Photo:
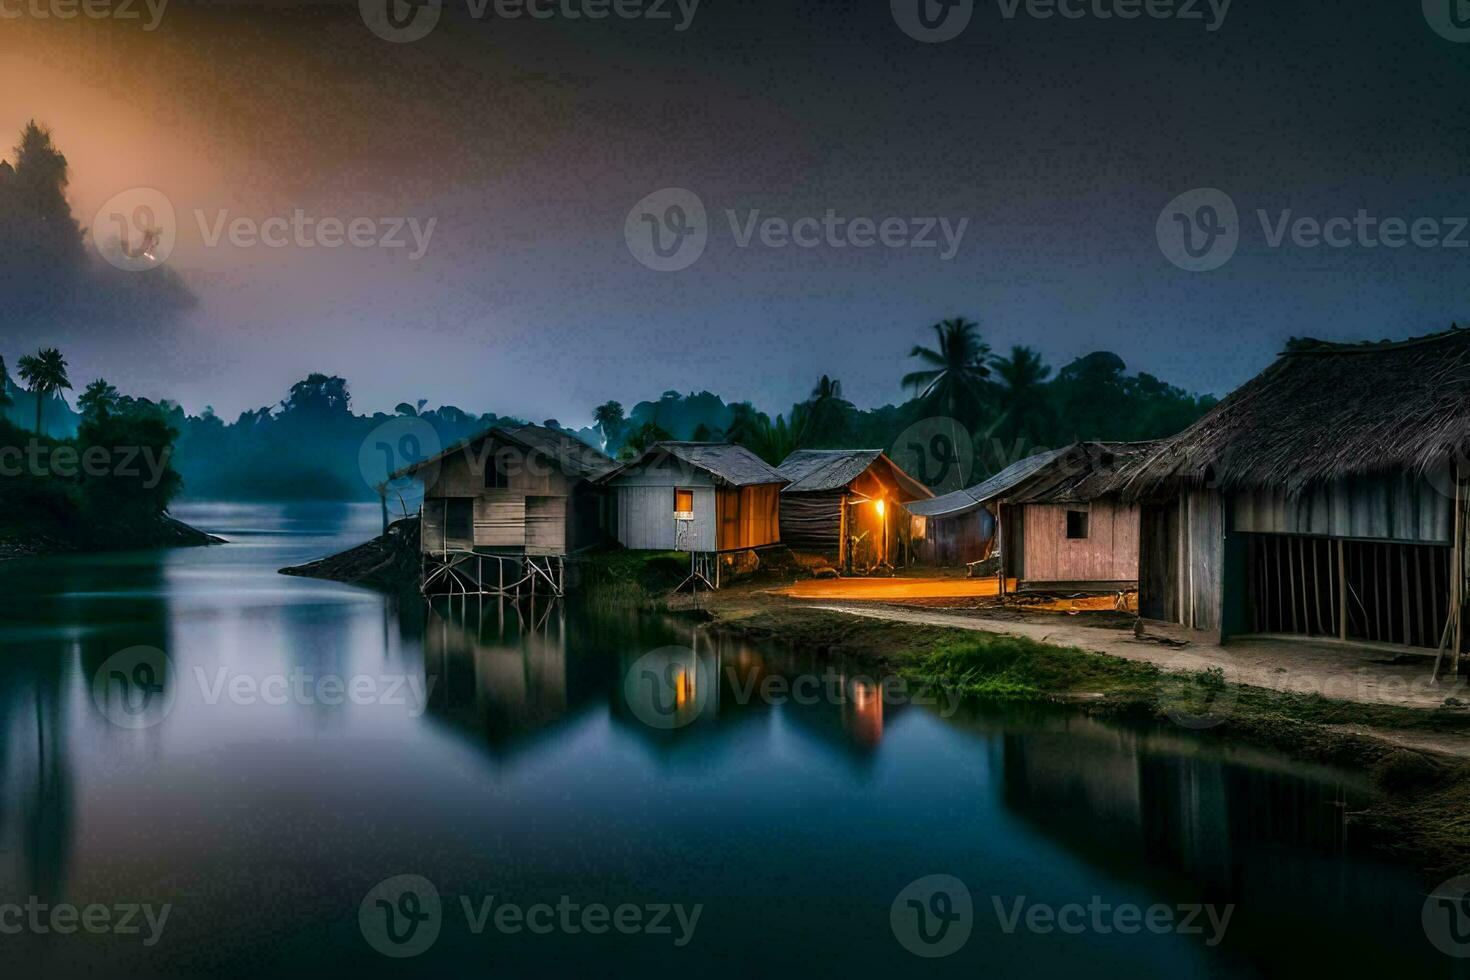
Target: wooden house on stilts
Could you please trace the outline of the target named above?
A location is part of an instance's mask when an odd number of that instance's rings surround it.
[[[535,425],[494,427],[432,457],[392,474],[392,478],[414,477],[425,485],[420,528],[424,591],[463,594],[562,594],[567,586],[565,556],[607,542],[608,517],[605,497],[595,480],[617,467],[613,460],[567,433]]]
[[[755,550],[781,543],[778,492],[787,481],[772,467],[747,448],[731,444],[667,441],[654,444],[633,460],[605,474],[599,482],[610,490],[612,522],[617,540],[629,549],[682,551],[692,554],[695,573],[713,586],[718,586],[724,569],[738,569],[751,561]]]
[[[1466,583],[1467,450],[1470,446],[1470,330],[1455,330],[1401,342],[1346,344],[1296,340],[1272,365],[1183,432],[1121,471],[1114,486],[1141,507],[1140,612],[1146,623],[1175,623],[1221,639],[1247,634],[1290,635],[1441,653],[1441,661],[1456,669],[1465,641],[1462,623]]]
[[[783,543],[794,550],[819,555],[833,561],[842,572],[908,562],[911,553],[909,516],[902,505],[934,497],[927,487],[908,475],[880,450],[800,450],[787,457],[776,471],[789,482],[780,492],[780,519]]]

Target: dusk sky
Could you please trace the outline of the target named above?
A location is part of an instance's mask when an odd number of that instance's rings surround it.
[[[348,378],[359,411],[388,410],[404,399],[583,425],[598,402],[702,389],[783,411],[825,372],[843,380],[847,398],[864,407],[901,399],[908,349],[941,317],[969,316],[997,350],[1028,343],[1056,366],[1093,349],[1116,350],[1130,366],[1195,391],[1224,393],[1262,368],[1292,334],[1347,339],[1412,336],[1469,321],[1470,46],[1437,33],[1419,0],[1270,0],[1191,4],[1200,18],[1100,19],[1090,0],[1079,18],[1039,18],[995,0],[975,4],[968,26],[952,40],[926,44],[904,33],[888,3],[705,0],[691,16],[670,0],[661,19],[473,18],[464,0],[449,0],[427,38],[392,44],[370,31],[357,4],[167,3],[154,30],[148,6],[136,0],[137,20],[37,17],[11,0],[0,34],[0,138],[7,149],[29,118],[47,125],[70,162],[72,209],[85,227],[107,199],[138,186],[158,189],[175,208],[177,241],[166,260],[199,299],[188,315],[138,331],[108,322],[0,329],[6,359],[47,342],[65,348],[77,386],[103,373],[122,389],[234,414],[280,399],[291,382],[316,369]],[[1170,263],[1155,231],[1166,204],[1197,187],[1221,189],[1239,210],[1239,249],[1220,268],[1191,272]],[[707,210],[707,247],[686,269],[658,272],[637,261],[624,233],[635,203],[667,187],[691,190]],[[369,219],[380,234],[405,221],[401,247],[271,247],[210,239],[220,220],[290,218],[298,209],[311,221]],[[935,247],[740,244],[755,211],[762,218],[902,219],[903,239],[934,220]],[[1340,247],[1271,240],[1269,219],[1433,219],[1443,244],[1368,247],[1355,233]],[[952,255],[941,230],[962,227]],[[420,258],[410,227],[429,232]]]

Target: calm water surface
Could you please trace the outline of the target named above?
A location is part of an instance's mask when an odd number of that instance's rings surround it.
[[[846,977],[927,972],[956,976],[1454,976],[1458,964],[1430,946],[1420,919],[1429,884],[1364,852],[1343,828],[1343,814],[1370,802],[1364,780],[1170,728],[1135,729],[1037,710],[978,711],[883,703],[852,671],[836,675],[848,696],[801,704],[747,694],[751,686],[828,670],[784,652],[713,639],[674,621],[548,606],[399,603],[362,589],[280,576],[275,570],[364,539],[376,531],[375,507],[183,507],[179,516],[231,540],[226,547],[6,563],[0,576],[0,901],[172,907],[154,946],[141,934],[0,934],[4,976],[752,976]],[[972,897],[969,940],[943,959],[917,959],[895,935],[890,906],[911,881],[939,873],[962,880]],[[701,906],[691,932],[668,913],[668,934],[502,931],[476,923],[488,906],[633,906],[647,922],[661,905]],[[1025,909],[1069,905],[1234,907],[1221,942],[1203,913],[1200,934],[1125,933],[1084,919],[1081,933],[1028,930]],[[438,917],[395,884],[370,896],[380,882],[403,874],[425,878],[441,897]],[[389,927],[402,939],[412,924],[422,953],[406,960],[378,953]],[[114,657],[139,646],[167,652],[151,676]],[[108,679],[117,677],[154,686],[143,702]],[[925,896],[925,913],[957,918],[963,911]],[[343,696],[320,678],[358,679],[356,697]],[[914,914],[900,901],[900,929],[912,943]]]

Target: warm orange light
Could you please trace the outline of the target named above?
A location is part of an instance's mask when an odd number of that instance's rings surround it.
[[[681,670],[678,675],[676,686],[676,704],[681,708],[692,701],[694,696],[694,684],[693,677],[688,673]]]
[[[875,500],[876,512],[880,518],[885,514],[885,502],[881,499]]]

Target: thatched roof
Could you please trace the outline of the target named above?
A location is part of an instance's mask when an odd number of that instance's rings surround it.
[[[1465,452],[1470,439],[1470,330],[1455,329],[1407,341],[1349,345],[1297,340],[1265,371],[1233,393],[1187,430],[1165,441],[1137,465],[1122,472],[1114,486],[1130,497],[1151,496],[1180,484],[1213,485],[1225,490],[1269,486],[1296,495],[1313,484],[1375,471],[1400,470],[1422,472]]]
[[[604,475],[604,481],[614,479],[621,473],[641,467],[655,458],[666,455],[711,475],[719,481],[732,486],[742,486],[774,483],[783,484],[787,482],[785,477],[758,456],[743,446],[724,443],[666,441],[653,444],[636,458],[617,469]]]
[[[616,462],[601,452],[567,433],[537,425],[527,424],[518,426],[495,426],[458,442],[436,455],[401,469],[390,475],[390,479],[412,476],[425,467],[434,464],[490,438],[515,446],[555,463],[562,472],[570,476],[593,480],[615,469]]]
[[[1065,453],[1064,449],[1039,453],[1012,464],[980,484],[927,500],[910,503],[904,506],[913,514],[928,517],[947,517],[959,515],[976,508],[1010,490]]]
[[[799,450],[791,454],[777,467],[777,471],[791,483],[783,489],[782,493],[801,493],[839,490],[846,487],[866,471],[877,465],[888,472],[890,481],[898,486],[907,499],[932,498],[932,492],[897,466],[880,450],[855,450],[827,449],[823,450]]]

